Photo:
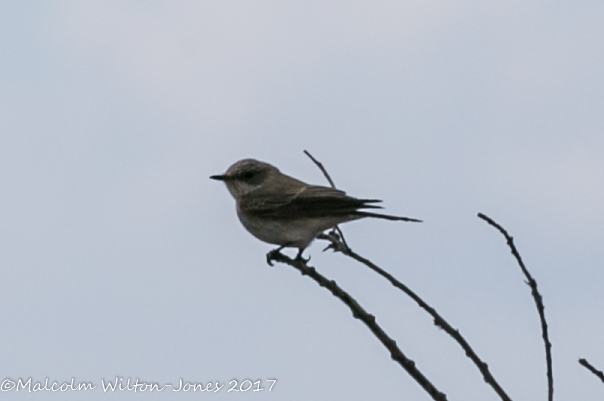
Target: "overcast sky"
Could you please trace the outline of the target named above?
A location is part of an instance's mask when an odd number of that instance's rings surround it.
[[[368,220],[342,225],[351,247],[407,284],[463,333],[514,401],[546,399],[545,359],[538,316],[528,287],[502,236],[475,215],[484,212],[508,229],[543,295],[553,348],[556,400],[603,400],[603,383],[576,362],[583,357],[604,371],[604,73],[604,3],[593,1],[318,1],[93,1],[5,2],[0,6],[0,250],[2,326],[0,330],[0,379],[94,383],[95,391],[28,395],[14,390],[0,394],[6,400],[206,399],[219,400],[426,400],[430,397],[396,364],[375,337],[337,298],[287,265],[266,266],[265,254],[274,247],[250,236],[237,220],[234,202],[223,184],[208,179],[241,158],[257,158],[309,183],[326,185],[325,177],[302,152],[307,149],[326,166],[337,186],[354,196],[383,199],[386,212],[425,220],[420,224]],[[353,295],[377,320],[401,348],[450,400],[498,400],[461,349],[412,301],[367,268],[339,254],[322,253],[323,242],[306,249],[312,265]],[[215,394],[167,391],[139,394],[128,391],[105,394],[100,383],[117,377],[160,384],[221,382],[227,386]],[[263,380],[263,392],[227,393],[229,380]],[[278,380],[271,392],[269,378]]]

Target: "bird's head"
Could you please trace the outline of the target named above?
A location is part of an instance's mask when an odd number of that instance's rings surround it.
[[[279,170],[275,167],[269,164],[252,159],[243,159],[230,166],[225,174],[221,175],[214,175],[210,177],[211,179],[223,181],[231,194],[236,199],[252,191],[262,187],[265,182],[272,176],[280,174]]]

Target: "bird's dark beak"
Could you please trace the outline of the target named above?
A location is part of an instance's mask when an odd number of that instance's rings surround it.
[[[229,178],[227,175],[214,175],[209,177],[214,180],[225,181]]]

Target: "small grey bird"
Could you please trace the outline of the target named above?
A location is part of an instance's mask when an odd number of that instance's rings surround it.
[[[223,181],[236,201],[237,214],[244,227],[253,235],[262,241],[281,246],[267,254],[267,259],[270,265],[272,255],[287,247],[299,248],[297,258],[302,258],[302,252],[317,236],[341,223],[369,217],[403,221],[421,222],[421,220],[375,213],[362,210],[382,208],[373,204],[382,201],[374,199],[359,199],[347,196],[345,192],[327,187],[310,185],[282,173],[272,165],[252,159],[244,159],[233,164],[224,175],[212,175],[211,179]]]

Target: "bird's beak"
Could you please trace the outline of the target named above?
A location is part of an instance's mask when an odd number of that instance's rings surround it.
[[[227,175],[215,175],[208,177],[214,180],[225,181],[229,178]]]

